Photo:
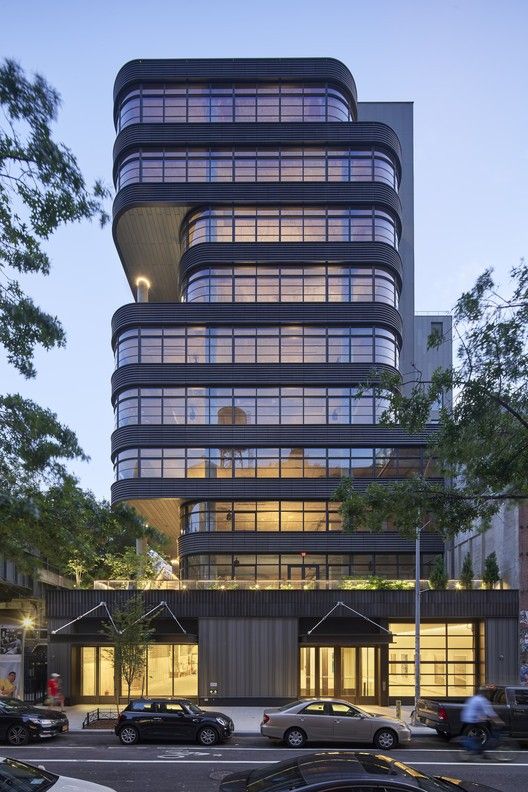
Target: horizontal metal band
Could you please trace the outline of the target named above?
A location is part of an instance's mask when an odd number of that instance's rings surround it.
[[[232,447],[237,448],[257,446],[262,447],[313,447],[317,446],[344,447],[401,446],[409,448],[416,447],[423,447],[432,436],[434,428],[412,435],[402,429],[368,425],[357,426],[337,425],[294,425],[288,426],[242,425],[225,426],[211,425],[195,426],[151,425],[147,426],[133,425],[119,428],[112,433],[112,455],[125,448],[138,447]]]
[[[386,124],[377,122],[313,122],[307,123],[275,122],[237,123],[139,123],[127,126],[118,133],[113,150],[115,179],[119,158],[135,149],[150,149],[212,146],[217,147],[258,146],[309,146],[334,145],[356,147],[381,147],[395,159],[398,170],[398,177],[401,177],[401,144],[394,130]]]
[[[141,183],[127,185],[116,194],[113,206],[114,226],[118,223],[120,216],[130,208],[141,207],[148,207],[154,204],[181,206],[192,208],[203,205],[236,205],[257,204],[261,206],[277,206],[298,204],[304,206],[322,206],[339,204],[346,206],[374,206],[388,210],[395,216],[398,233],[401,235],[402,226],[401,222],[402,214],[401,202],[395,190],[387,184],[376,182],[327,182],[323,183],[305,182],[253,183],[234,183],[230,182],[202,183]]]
[[[397,369],[384,364],[316,364],[301,364],[130,364],[119,368],[113,372],[111,382],[113,394],[126,387],[149,386],[207,385],[212,387],[223,385],[294,385],[298,386],[315,385],[339,386],[346,382],[349,386],[355,383],[376,382],[376,372],[399,373]]]
[[[168,498],[175,499],[224,500],[289,500],[308,500],[329,499],[341,481],[339,478],[273,479],[248,478],[232,479],[178,479],[136,478],[113,482],[111,490],[111,503],[132,500]],[[355,483],[357,490],[363,490],[374,481],[387,484],[401,479],[365,479],[356,479]],[[442,479],[430,479],[431,481],[441,483]]]
[[[395,272],[399,279],[400,289],[402,284],[403,266],[399,253],[387,243],[379,242],[352,242],[308,243],[203,243],[195,245],[185,251],[180,259],[179,270],[181,283],[194,270],[204,266],[215,266],[240,262],[247,262],[263,264],[287,263],[296,264],[304,264],[325,262],[345,263],[355,265],[361,264],[386,267]]]
[[[312,324],[326,326],[345,325],[360,326],[382,326],[394,331],[401,342],[403,328],[401,315],[394,307],[384,303],[369,302],[365,303],[312,303],[308,302],[284,303],[130,303],[119,308],[112,318],[112,339],[114,343],[117,334],[130,327],[152,327],[196,323],[200,325],[273,325]]]
[[[374,552],[391,553],[409,552],[414,554],[416,541],[403,538],[398,534],[384,533],[375,534],[369,533],[310,532],[292,532],[207,532],[184,534],[178,540],[179,555],[214,553],[263,553],[267,554],[309,552],[318,553],[370,553]],[[421,552],[442,553],[444,548],[443,540],[439,535],[423,534],[421,541]]]
[[[216,58],[212,59],[145,59],[128,61],[119,71],[114,82],[114,118],[116,117],[117,103],[122,93],[131,86],[139,83],[182,82],[232,83],[257,82],[331,83],[345,93],[350,103],[353,117],[357,117],[357,91],[354,79],[348,68],[339,60],[332,58],[240,58],[233,59]]]

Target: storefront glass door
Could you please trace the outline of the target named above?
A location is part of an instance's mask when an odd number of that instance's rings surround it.
[[[300,695],[304,697],[333,696],[342,696],[354,703],[378,703],[379,689],[379,649],[375,647],[300,647]]]

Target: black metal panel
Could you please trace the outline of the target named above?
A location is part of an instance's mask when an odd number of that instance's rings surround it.
[[[252,591],[213,590],[193,591],[148,590],[144,592],[145,610],[149,609],[165,600],[178,618],[198,618],[203,616],[266,617],[274,618],[291,617],[320,619],[339,601],[372,618],[414,619],[414,591],[317,591],[313,590],[291,591],[266,590]],[[516,590],[494,591],[481,590],[471,591],[450,590],[446,591],[427,591],[422,594],[422,618],[456,619],[509,618],[518,619],[519,594]],[[111,610],[123,605],[134,595],[133,591],[71,590],[58,589],[46,591],[46,610],[48,617],[65,621],[78,617],[104,600]],[[334,614],[335,618],[348,618],[351,612],[339,607]],[[51,637],[52,641],[61,639],[61,633]]]
[[[162,383],[167,386],[190,385],[256,385],[334,385],[339,386],[376,381],[377,372],[399,373],[396,368],[383,364],[349,364],[336,363],[332,364],[145,364],[131,364],[120,367],[112,375],[112,393],[114,394],[126,387],[149,385],[158,386]]]
[[[327,182],[323,183],[305,182],[255,183],[246,182],[240,183],[192,183],[141,183],[127,185],[116,194],[113,206],[114,230],[121,215],[129,209],[135,207],[148,207],[154,204],[195,207],[202,205],[246,205],[277,206],[297,204],[311,206],[325,206],[334,205],[375,207],[390,211],[395,216],[398,233],[402,230],[401,222],[402,212],[399,196],[393,188],[386,184],[374,182]]]
[[[250,145],[255,148],[259,146],[320,146],[325,144],[358,147],[373,146],[386,150],[395,160],[401,177],[401,144],[394,130],[386,124],[373,122],[341,122],[337,123],[317,122],[303,123],[277,122],[237,123],[138,123],[127,126],[118,133],[113,149],[114,165],[114,179],[117,172],[118,161],[121,157],[138,148],[157,150],[170,147],[195,147],[220,146],[225,147]]]
[[[235,425],[231,426],[207,425],[199,426],[137,425],[127,426],[117,429],[112,435],[112,455],[125,448],[144,447],[232,447],[236,448],[251,447],[287,447],[291,446],[308,447],[324,446],[337,447],[403,446],[408,448],[423,447],[431,436],[431,432],[426,430],[413,435],[401,429],[369,425],[354,426],[340,425],[306,425],[277,426]]]
[[[397,309],[387,304],[377,302],[331,303],[293,302],[267,303],[130,303],[119,308],[112,318],[113,341],[116,334],[130,327],[155,327],[181,324],[185,325],[194,323],[211,325],[215,324],[236,325],[319,324],[327,326],[340,324],[364,326],[380,325],[395,331],[402,340],[402,319]]]
[[[298,264],[328,262],[370,265],[379,265],[393,270],[399,278],[400,289],[402,284],[403,266],[399,253],[387,243],[377,242],[361,242],[343,243],[329,242],[328,243],[203,243],[195,245],[184,252],[180,260],[179,266],[180,280],[186,278],[191,271],[202,266],[214,266],[239,262],[261,263],[266,264],[285,263]],[[332,310],[336,303],[332,303]]]
[[[220,500],[315,500],[331,498],[341,479],[337,478],[273,479],[246,478],[198,479],[192,478],[186,479],[135,478],[113,482],[111,490],[112,503],[123,501],[165,498],[179,499]],[[355,480],[355,489],[363,490],[374,481],[378,483],[389,483],[402,479],[375,479],[364,478]],[[442,479],[429,479],[434,482],[441,484]]]
[[[357,118],[357,91],[353,76],[343,63],[333,58],[251,58],[215,59],[145,59],[128,61],[118,72],[114,85],[114,119],[117,114],[117,101],[123,91],[138,83],[183,82],[195,82],[206,81],[210,83],[276,82],[319,83],[327,82],[339,88],[347,97],[350,103],[352,115]]]
[[[353,552],[414,553],[415,547],[414,540],[405,539],[397,534],[382,533],[378,534],[364,533],[314,532],[206,532],[183,535],[178,539],[179,555],[186,555],[208,553],[298,553],[301,548],[303,552],[316,553],[348,553]],[[438,535],[423,534],[421,552],[442,553],[444,546],[442,538]]]

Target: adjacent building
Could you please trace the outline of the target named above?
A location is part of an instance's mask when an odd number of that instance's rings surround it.
[[[186,695],[226,702],[282,701],[299,696],[337,694],[359,702],[380,704],[414,695],[413,591],[368,590],[376,582],[414,579],[414,544],[387,527],[381,535],[343,532],[339,506],[331,497],[342,477],[352,477],[359,488],[416,474],[440,478],[425,448],[427,432],[417,437],[378,423],[387,402],[377,386],[381,372],[432,371],[434,362],[425,342],[429,333],[451,321],[444,315],[415,318],[413,230],[413,107],[409,102],[358,102],[353,76],[343,64],[330,58],[299,59],[143,60],[127,63],[115,82],[114,240],[135,300],[116,311],[111,327],[116,366],[111,385],[116,424],[111,443],[114,466],[113,502],[128,502],[169,538],[176,580],[144,595],[146,609],[161,604],[145,680],[137,689],[152,695]],[[516,667],[515,651],[501,666],[494,654],[496,637],[507,638],[516,630],[517,593],[448,591],[423,594],[422,692],[440,696],[469,694],[484,676],[504,677]],[[57,634],[51,647],[75,699],[87,701],[114,695],[110,651],[100,638],[99,611]],[[55,628],[104,601],[112,608],[130,595],[106,585],[106,591],[56,593],[47,599]],[[437,534],[424,532],[421,544],[422,579],[445,547]]]

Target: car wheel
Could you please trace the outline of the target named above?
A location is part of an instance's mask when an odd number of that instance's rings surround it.
[[[477,740],[481,745],[485,745],[490,736],[489,732],[485,726],[475,724],[466,726],[463,731],[463,735]]]
[[[124,726],[119,732],[118,736],[120,740],[123,745],[131,745],[135,744],[139,742],[139,733],[137,729],[133,726]]]
[[[306,743],[307,739],[306,735],[302,729],[294,727],[289,729],[284,736],[284,743],[290,748],[302,748]]]
[[[29,740],[29,731],[24,725],[14,724],[7,730],[6,737],[8,743],[13,746],[20,746],[28,744]]]
[[[390,750],[397,747],[398,743],[398,735],[391,729],[385,728],[387,729],[381,729],[375,734],[373,742],[378,749],[385,750]]]
[[[202,745],[207,746],[211,746],[217,744],[219,741],[219,735],[217,731],[214,727],[206,726],[201,728],[198,732],[197,737],[197,742]]]

